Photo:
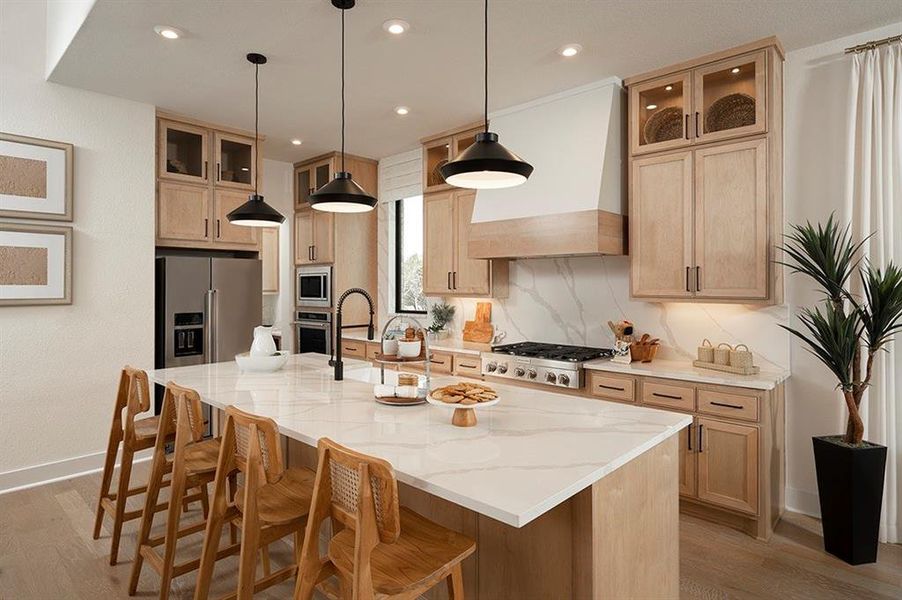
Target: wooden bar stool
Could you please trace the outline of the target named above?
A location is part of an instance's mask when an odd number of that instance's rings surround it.
[[[161,575],[159,599],[164,600],[169,596],[172,579],[197,568],[200,562],[199,557],[176,565],[175,554],[178,541],[182,537],[203,531],[209,510],[209,504],[206,485],[214,480],[220,446],[220,438],[203,440],[204,424],[200,397],[197,392],[170,382],[166,386],[160,418],[160,427],[155,445],[151,475],[149,480],[144,513],[136,546],[136,554],[131,576],[129,594],[134,596],[145,559]],[[157,503],[164,476],[171,471],[169,501],[163,505],[168,507],[165,534],[154,538],[150,537],[155,511],[150,509]],[[179,528],[188,489],[199,487],[204,520]],[[171,459],[167,457],[165,449],[167,441],[174,433],[174,452]],[[220,557],[237,553],[238,548],[237,544],[222,551]],[[162,557],[155,549],[163,544]]]
[[[141,517],[143,513],[142,509],[126,511],[127,498],[147,491],[147,485],[129,488],[132,467],[135,453],[152,447],[156,444],[159,417],[155,416],[138,419],[136,415],[150,410],[150,398],[147,374],[143,371],[127,366],[122,369],[115,403],[94,526],[93,536],[95,540],[99,538],[105,512],[111,514],[113,518],[110,564],[116,565],[123,523]],[[122,457],[117,492],[109,493],[120,443],[122,447]],[[170,485],[167,480],[163,485]],[[164,506],[154,509],[162,510]]]
[[[318,464],[313,498],[298,573],[295,600],[311,599],[314,587],[334,570],[338,575],[343,599],[370,600],[377,597],[414,599],[442,581],[446,581],[449,596],[454,600],[463,600],[463,583],[461,562],[475,551],[476,544],[472,539],[434,523],[404,507],[399,507],[397,482],[391,465],[386,461],[355,452],[323,437],[318,443]],[[331,517],[333,528],[338,530],[329,543],[327,557],[323,560],[319,554],[319,533],[322,523],[327,517]]]
[[[215,561],[221,554],[218,548],[223,524],[234,519],[239,520],[241,530],[239,572],[237,592],[227,597],[249,600],[253,594],[294,576],[297,570],[296,563],[256,580],[256,551],[289,534],[294,534],[295,552],[299,554],[313,491],[314,472],[308,469],[285,469],[276,424],[270,419],[249,414],[234,407],[226,407],[226,416],[210,511],[195,591],[194,600],[204,600],[208,597]],[[233,500],[227,500],[226,481],[238,472],[242,473],[244,480]]]

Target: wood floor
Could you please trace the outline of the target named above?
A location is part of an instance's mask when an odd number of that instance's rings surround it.
[[[684,515],[681,520],[681,597],[685,599],[769,598],[806,599],[902,599],[902,545],[881,545],[878,564],[852,567],[822,552],[819,521],[792,513],[783,519],[770,543],[758,542],[738,532]],[[137,524],[136,520],[125,525],[120,552],[120,565],[108,566],[109,528],[105,529],[99,541],[90,538],[99,479],[99,473],[0,496],[0,600],[126,598]],[[217,563],[211,598],[234,590],[237,562],[235,557]],[[139,586],[137,598],[157,597],[158,578],[151,568],[145,568]],[[193,572],[175,580],[170,599],[192,599],[194,576]],[[292,598],[293,580],[256,595],[261,599]],[[191,557],[199,553],[202,534],[185,538],[179,548],[179,557]],[[290,561],[291,549],[286,543],[272,547],[273,569]],[[146,464],[136,465],[136,482],[146,476]],[[198,518],[200,512],[195,505],[187,518]],[[158,521],[161,525],[165,517],[158,514]],[[155,533],[163,530],[158,524]]]

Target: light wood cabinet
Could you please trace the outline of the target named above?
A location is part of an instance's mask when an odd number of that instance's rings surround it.
[[[635,378],[616,375],[594,371],[590,371],[587,376],[587,389],[591,395],[605,399],[623,402],[635,402],[636,399],[635,394],[636,382]]]
[[[507,293],[507,260],[470,259],[467,253],[469,228],[475,201],[475,191],[442,191],[424,195],[424,293],[428,296],[442,296],[453,295],[475,297],[504,297]]]
[[[191,124],[165,119],[158,119],[157,164],[157,177],[160,179],[205,185],[209,182],[209,143],[210,131],[206,128]]]
[[[758,466],[759,462],[758,449],[758,427],[738,424],[703,417],[698,419],[698,449],[697,453],[698,471],[697,496],[701,500],[735,510],[752,514],[758,514]]]
[[[697,444],[694,440],[697,423],[694,419],[692,424],[681,430],[679,436],[679,493],[684,496],[692,497],[696,496],[697,484]]]
[[[263,289],[263,293],[278,293],[280,288],[279,279],[279,264],[280,260],[279,241],[279,228],[271,227],[261,228],[260,234],[261,238],[261,252]]]
[[[215,158],[215,184],[219,186],[250,191],[254,189],[254,179],[256,172],[256,146],[253,138],[223,132],[213,131]]]
[[[156,213],[156,237],[158,241],[163,240],[182,242],[208,242],[210,238],[209,225],[210,203],[210,190],[206,187],[193,186],[161,181],[158,185]]]
[[[231,246],[245,245],[252,249],[258,249],[259,228],[236,225],[232,225],[227,218],[227,214],[246,202],[249,195],[245,192],[216,189],[214,193],[214,208],[213,233],[214,241]]]
[[[471,126],[442,133],[423,140],[423,193],[457,189],[445,182],[439,171],[440,167],[456,156],[474,142],[476,134],[483,130],[482,126]]]
[[[631,297],[648,300],[688,300],[723,302],[781,303],[782,299],[782,269],[774,263],[782,233],[782,48],[776,38],[767,39],[625,80],[630,93],[630,225]]]
[[[294,244],[296,265],[323,264],[333,263],[334,257],[334,214],[316,210],[309,207],[296,212],[294,222],[295,231]]]

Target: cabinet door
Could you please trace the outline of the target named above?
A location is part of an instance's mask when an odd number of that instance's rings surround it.
[[[424,178],[423,185],[424,193],[447,189],[450,187],[441,175],[439,168],[452,158],[452,145],[453,141],[451,137],[436,139],[423,145],[423,174]]]
[[[157,202],[157,222],[156,235],[158,240],[194,241],[203,242],[210,241],[209,204],[209,187],[186,185],[161,181],[159,184]]]
[[[279,228],[275,227],[266,227],[261,229],[260,233],[261,237],[261,253],[262,267],[263,293],[279,293]]]
[[[701,149],[695,152],[695,288],[697,297],[763,299],[767,297],[769,262],[767,219],[767,142],[764,138]]]
[[[759,52],[729,59],[696,69],[693,73],[693,89],[694,109],[693,122],[694,136],[698,142],[708,142],[733,137],[766,132],[766,51]]]
[[[490,293],[490,276],[489,261],[481,259],[472,259],[468,257],[468,233],[476,197],[476,192],[455,192],[455,264],[452,275],[452,288],[454,293],[470,295],[486,295]]]
[[[244,192],[217,189],[214,194],[215,206],[215,229],[213,233],[215,242],[232,245],[239,244],[257,248],[259,228],[231,224],[227,218],[228,213],[248,201],[248,194]]]
[[[689,280],[692,261],[692,158],[690,150],[633,160],[632,168],[630,231],[631,279],[632,295],[636,297],[683,298],[692,296]]]
[[[679,435],[680,454],[679,455],[679,493],[684,496],[693,497],[697,496],[697,446],[695,438],[696,424],[694,422],[682,430]]]
[[[312,210],[313,245],[312,254],[312,262],[316,264],[332,263],[334,260],[334,213]]]
[[[314,191],[325,185],[332,180],[334,173],[337,169],[333,168],[333,159],[330,158],[315,164],[310,167],[312,174]],[[340,163],[337,168],[341,168]]]
[[[158,145],[157,149],[158,167],[158,176],[163,179],[201,184],[205,184],[209,181],[208,148],[209,130],[197,126],[160,119],[158,123]]]
[[[707,502],[747,513],[758,514],[758,431],[756,427],[729,423],[706,418],[698,418],[698,479],[697,492],[698,498]]]
[[[295,187],[295,209],[301,209],[309,206],[309,196],[313,193],[315,180],[312,166],[295,169],[294,185]]]
[[[687,146],[692,143],[689,125],[691,86],[691,73],[686,71],[631,86],[629,110],[630,117],[630,150],[633,155]]]
[[[253,190],[256,165],[256,145],[253,138],[219,132],[215,132],[215,156],[216,168],[215,185],[220,186],[248,190]]]
[[[425,295],[443,295],[451,292],[451,276],[454,269],[454,192],[440,192],[424,195],[424,245],[423,286]]]
[[[296,265],[311,264],[313,261],[313,209],[309,208],[296,212],[294,220],[294,256]]]

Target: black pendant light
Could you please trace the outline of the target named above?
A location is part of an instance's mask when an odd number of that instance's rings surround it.
[[[477,189],[493,189],[513,187],[524,183],[533,171],[533,167],[518,156],[499,143],[497,134],[489,131],[488,126],[488,0],[485,0],[484,9],[484,131],[477,134],[473,143],[457,156],[440,168],[441,175],[447,183],[457,187]]]
[[[310,195],[309,202],[313,209],[329,212],[365,212],[373,209],[377,202],[376,198],[369,195],[363,188],[353,181],[351,173],[345,170],[345,64],[344,55],[345,45],[344,41],[345,33],[345,11],[355,6],[355,0],[332,0],[332,5],[341,10],[341,169],[336,174],[333,180],[324,185]]]
[[[263,196],[258,193],[259,168],[254,164],[254,193],[250,195],[248,201],[227,214],[228,221],[234,225],[257,227],[275,227],[284,222],[285,217],[265,202]],[[245,58],[255,66],[255,144],[257,148],[255,155],[255,163],[259,155],[259,136],[258,132],[259,114],[259,65],[267,63],[267,59],[264,55],[257,53],[248,53]]]

